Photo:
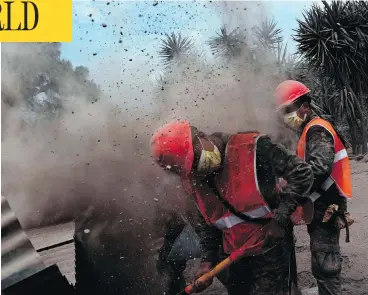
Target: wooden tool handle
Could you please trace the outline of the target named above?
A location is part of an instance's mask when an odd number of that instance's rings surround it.
[[[228,257],[215,266],[212,270],[204,274],[199,278],[194,283],[187,286],[184,290],[176,295],[181,295],[192,294],[196,292],[194,286],[196,282],[205,282],[212,279],[225,269],[235,262],[244,257],[249,256],[259,255],[270,250],[270,249],[265,250],[260,246],[263,244],[263,240],[260,240],[259,242],[251,247],[247,247],[243,246],[236,250]]]
[[[233,260],[229,257],[228,257],[215,266],[212,270],[207,273],[203,274],[200,278],[197,279],[195,283],[200,282],[205,282],[212,279],[217,276],[220,272],[229,267],[233,262]],[[194,288],[194,284],[189,284],[185,289],[185,293],[188,294],[192,294],[195,292]]]

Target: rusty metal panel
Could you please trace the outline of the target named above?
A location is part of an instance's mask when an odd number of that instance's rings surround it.
[[[76,281],[75,266],[75,244],[74,240],[75,230],[75,222],[69,222],[62,224],[40,228],[32,229],[27,231],[27,234],[36,250],[41,256],[46,266],[50,266],[56,264],[59,268],[61,273],[66,277],[70,284],[75,285]]]
[[[26,278],[31,276],[40,271],[46,268],[46,267],[40,255],[36,251],[20,224],[16,216],[12,210],[8,202],[3,195],[1,199],[1,268],[2,266],[1,275],[2,282],[1,284],[2,290],[11,286]]]

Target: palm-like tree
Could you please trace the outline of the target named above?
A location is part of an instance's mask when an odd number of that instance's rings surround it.
[[[255,38],[255,41],[258,46],[259,47],[263,49],[270,50],[277,50],[278,47],[280,43],[282,43],[283,39],[281,35],[280,35],[282,31],[281,29],[277,28],[277,24],[274,20],[270,20],[266,18],[264,21],[262,21],[260,25],[254,27],[253,30],[253,34]]]
[[[182,33],[176,34],[173,31],[170,35],[166,33],[165,35],[165,39],[162,39],[162,43],[160,48],[159,51],[159,55],[163,60],[166,66],[167,65],[174,60],[181,57],[182,56],[187,53],[188,53],[189,50],[193,48],[193,44],[192,40],[188,37],[182,37],[181,34]]]
[[[293,62],[294,59],[290,56],[287,56],[287,42],[285,45],[284,43],[280,41],[277,46],[276,54],[277,60],[277,64],[282,65],[287,63],[287,58],[289,63],[292,62]]]
[[[220,30],[215,37],[211,37],[207,42],[210,48],[212,53],[216,58],[220,58],[224,60],[228,61],[241,55],[246,46],[246,36],[244,33],[240,32],[239,28],[235,29],[228,33],[226,26],[222,26]]]
[[[253,33],[253,38],[255,47],[254,49],[257,63],[260,68],[265,66],[269,68],[275,67],[277,73],[278,79],[282,79],[285,75],[294,65],[296,61],[294,56],[289,54],[287,50],[287,43],[284,43],[282,34],[282,30],[277,27],[277,22],[272,19],[270,20],[266,18],[266,19],[252,29]]]
[[[350,122],[359,122],[361,127],[360,130],[363,142],[363,153],[367,153],[367,137],[366,122],[361,109],[363,98],[368,92],[368,3],[363,1],[356,2],[352,1],[343,2],[341,1],[335,1],[330,4],[323,0],[324,7],[314,5],[308,10],[304,12],[304,21],[298,20],[299,27],[296,31],[295,41],[298,43],[298,52],[303,56],[305,61],[313,68],[322,73],[323,76],[330,78],[333,83],[340,92],[334,96],[335,101],[335,105],[339,110],[340,115],[345,114]]]

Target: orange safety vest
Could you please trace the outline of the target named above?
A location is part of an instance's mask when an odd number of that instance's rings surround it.
[[[297,155],[305,161],[306,136],[309,129],[313,126],[319,126],[323,127],[332,135],[334,142],[335,155],[333,167],[330,176],[322,185],[322,190],[325,191],[335,183],[341,195],[347,198],[352,198],[352,183],[351,176],[350,163],[347,152],[343,143],[331,124],[327,121],[318,117],[313,119],[306,125],[300,138],[297,147]]]
[[[257,141],[260,136],[258,133],[247,133],[243,134],[239,133],[231,136],[226,146],[225,157],[222,171],[215,179],[215,184],[222,197],[238,212],[252,218],[269,218],[274,215],[264,199],[259,189],[256,170],[256,149]],[[246,245],[253,246],[264,238],[266,226],[258,223],[248,222],[233,214],[223,205],[214,191],[206,183],[198,184],[193,181],[187,179],[183,180],[184,188],[193,195],[196,203],[206,222],[211,225],[215,226],[223,232],[223,244],[225,253],[230,253],[242,246]]]
[[[343,143],[331,124],[322,118],[316,117],[309,122],[305,127],[299,140],[297,147],[297,155],[305,161],[306,136],[309,129],[313,126],[320,126],[324,128],[332,135],[334,143],[335,155],[333,167],[330,175],[321,186],[321,191],[327,191],[334,183],[342,196],[348,198],[352,198],[352,184],[350,168],[350,163],[346,149]],[[313,214],[313,210],[308,210],[309,213],[306,213],[306,210],[299,206],[292,216],[291,218],[294,224],[299,224],[310,223],[313,217],[309,215]],[[315,202],[321,195],[321,192],[314,191],[311,195],[308,196],[309,201],[308,205]],[[308,222],[304,221],[308,219]]]

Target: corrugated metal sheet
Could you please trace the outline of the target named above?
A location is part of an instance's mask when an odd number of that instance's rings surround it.
[[[27,295],[31,294],[44,295],[71,295],[78,294],[74,288],[69,283],[65,277],[61,273],[58,267],[55,264],[21,281],[16,284],[11,286],[3,291],[3,295]]]
[[[28,230],[27,233],[33,245],[42,258],[46,266],[50,266],[56,263],[59,268],[61,273],[68,279],[69,283],[75,285],[76,281],[75,266],[75,244],[74,240],[75,230],[75,226],[74,222],[66,223],[47,227]]]
[[[46,268],[40,255],[36,251],[26,234],[21,227],[19,221],[15,215],[5,197],[1,196],[1,201],[1,267],[2,265],[1,274],[2,282],[1,286],[2,290],[26,278],[31,276],[40,271]]]

